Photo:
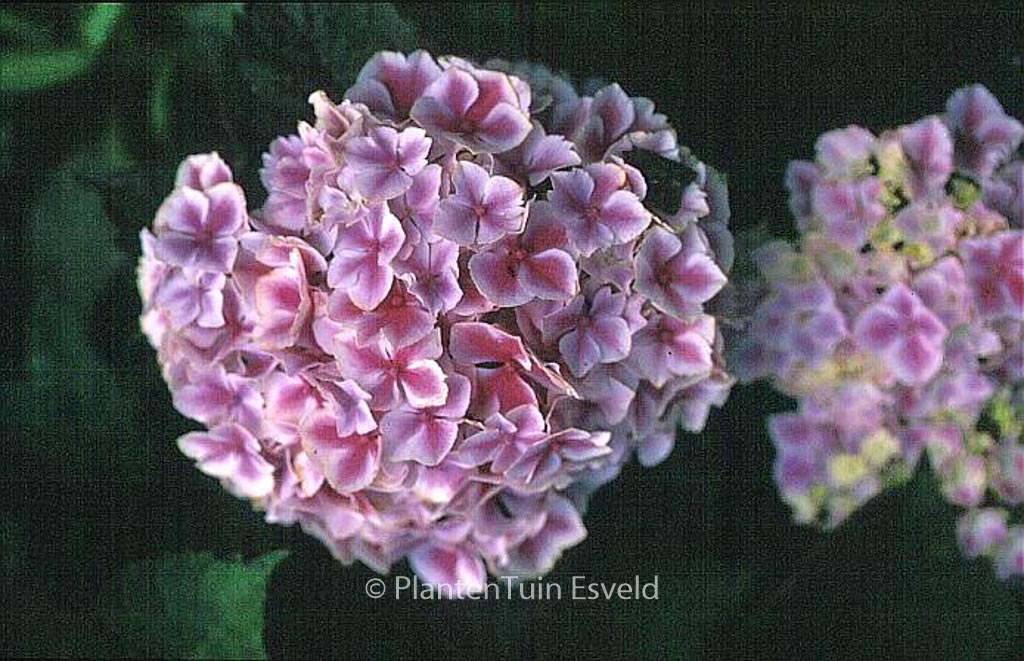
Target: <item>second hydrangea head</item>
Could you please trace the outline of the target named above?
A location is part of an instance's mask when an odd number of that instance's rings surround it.
[[[957,90],[948,100],[945,113],[875,135],[857,125],[824,133],[816,143],[816,160],[791,163],[786,179],[800,239],[795,247],[776,242],[761,249],[757,257],[765,282],[765,298],[754,313],[738,369],[746,378],[767,378],[781,391],[797,399],[797,410],[772,417],[768,426],[777,451],[774,478],[798,520],[835,526],[879,492],[906,479],[925,455],[945,499],[964,510],[956,532],[966,556],[990,556],[1000,577],[1024,576],[1024,303],[1024,164],[1019,155],[1024,126],[1006,113],[989,91],[978,85]]]

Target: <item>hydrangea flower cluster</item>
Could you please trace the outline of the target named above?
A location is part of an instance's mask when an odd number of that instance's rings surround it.
[[[946,499],[964,511],[957,528],[962,550],[968,557],[991,556],[1000,577],[1024,576],[1024,233],[1024,163],[1018,152],[1024,130],[983,86],[971,86],[954,92],[944,113],[877,135],[857,126],[827,132],[817,140],[815,162],[791,162],[787,175],[790,203],[801,236],[797,247],[770,243],[756,257],[768,289],[753,317],[739,369],[744,378],[768,377],[779,390],[798,399],[798,411],[772,416],[768,426],[777,451],[774,478],[799,521],[834,526],[883,489],[909,476],[925,453]]]
[[[680,416],[686,429],[701,430],[711,407],[724,403],[733,379],[725,372],[718,323],[703,307],[724,287],[731,257],[723,182],[677,146],[675,131],[646,98],[630,98],[615,84],[581,97],[569,83],[542,68],[493,63],[488,67],[418,51],[408,54],[381,52],[369,61],[339,104],[318,91],[309,98],[317,121],[271,143],[261,171],[267,202],[251,212],[228,167],[216,153],[188,157],[178,171],[175,188],[156,214],[152,232],[143,229],[139,284],[144,305],[141,326],[157,353],[177,410],[207,427],[178,439],[182,451],[236,496],[251,500],[270,522],[301,525],[344,563],[359,560],[382,573],[404,557],[423,580],[478,591],[488,574],[528,576],[546,573],[563,551],[586,536],[580,513],[591,491],[614,477],[635,450],[643,464],[656,464],[671,451]],[[666,210],[645,203],[649,182],[629,158],[640,151],[691,166],[695,176]]]

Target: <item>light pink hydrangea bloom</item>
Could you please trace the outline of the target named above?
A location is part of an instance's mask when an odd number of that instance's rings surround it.
[[[801,237],[795,248],[777,242],[760,250],[759,261],[766,287],[742,347],[737,367],[745,378],[768,377],[779,390],[798,399],[798,411],[770,417],[769,430],[776,447],[775,480],[798,521],[834,527],[876,494],[910,476],[922,456],[927,456],[945,499],[963,511],[956,534],[966,557],[989,557],[1001,578],[1024,575],[1024,346],[1024,233],[1021,229],[1024,163],[1018,152],[1024,126],[1008,115],[988,91],[977,85],[958,90],[950,97],[944,117],[930,117],[876,136],[856,126],[827,133],[818,140],[816,162],[793,162],[786,173],[791,206]],[[643,330],[634,340],[634,354],[645,345]]]
[[[184,162],[151,231],[143,230],[139,276],[143,329],[155,349],[178,410],[208,428],[180,438],[181,450],[235,495],[250,500],[272,523],[298,524],[345,564],[357,560],[382,573],[404,558],[424,581],[481,590],[488,575],[536,576],[549,571],[562,553],[585,538],[582,495],[613,478],[635,451],[645,466],[659,463],[670,453],[680,421],[690,432],[702,430],[711,407],[723,405],[733,380],[725,370],[719,324],[704,306],[723,288],[732,258],[725,195],[698,161],[687,162],[696,175],[669,209],[648,208],[646,176],[628,160],[646,152],[679,161],[675,132],[647,99],[631,98],[615,84],[591,97],[577,95],[568,82],[535,68],[525,79],[501,62],[490,68],[418,51],[374,55],[340,104],[318,91],[309,96],[316,120],[271,143],[259,174],[269,196],[251,215],[229,168],[217,154],[190,156]],[[533,113],[534,100],[554,99],[551,116]]]

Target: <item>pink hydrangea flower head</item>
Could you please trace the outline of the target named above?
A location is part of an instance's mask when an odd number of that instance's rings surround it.
[[[956,534],[965,557],[987,557],[1003,579],[1024,572],[1021,533],[1024,496],[1024,370],[1024,233],[1019,229],[1024,168],[1016,152],[1024,131],[986,89],[976,85],[953,92],[942,118],[932,116],[875,136],[854,127],[826,133],[817,141],[817,161],[793,161],[785,179],[800,239],[794,248],[778,242],[758,251],[763,290],[734,366],[746,379],[763,378],[798,401],[798,411],[771,416],[768,429],[776,447],[775,480],[797,521],[835,527],[872,497],[910,477],[923,455],[927,457],[943,498],[962,511]],[[647,327],[634,338],[634,352],[646,345]]]
[[[182,436],[178,446],[200,469],[265,513],[267,522],[301,526],[343,563],[358,561],[382,573],[404,558],[423,581],[453,586],[457,597],[481,590],[491,574],[529,577],[549,572],[561,554],[587,536],[580,514],[591,491],[614,478],[634,454],[645,466],[664,461],[674,446],[678,429],[703,430],[712,407],[724,405],[733,381],[725,366],[721,326],[710,305],[725,284],[732,254],[725,186],[706,165],[680,153],[673,128],[648,99],[630,97],[617,84],[581,97],[567,81],[533,67],[488,67],[418,51],[374,55],[340,103],[317,91],[308,97],[316,119],[271,142],[260,171],[267,201],[251,213],[229,167],[216,153],[187,157],[152,227],[142,232],[138,286],[144,307],[140,325],[156,352],[177,409],[207,429]],[[666,210],[649,203],[644,154],[694,171]]]

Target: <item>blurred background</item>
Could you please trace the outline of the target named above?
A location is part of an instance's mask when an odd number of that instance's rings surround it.
[[[586,518],[590,538],[566,555],[546,581],[569,585],[575,574],[602,583],[659,580],[659,601],[372,601],[363,592],[369,569],[339,566],[320,544],[295,529],[274,528],[191,466],[172,441],[196,426],[175,413],[152,352],[139,332],[135,275],[139,233],[172,186],[175,166],[188,153],[218,150],[232,166],[254,207],[259,205],[258,158],[270,140],[311,116],[304,100],[319,87],[338,100],[370,54],[383,48],[536,61],[581,80],[597,76],[652,99],[698,156],[728,173],[735,231],[765,226],[777,237],[791,234],[782,176],[789,159],[810,157],[818,133],[855,122],[877,130],[941,111],[950,91],[971,81],[986,84],[1013,115],[1024,116],[1024,8],[977,4],[939,9],[818,4],[779,9],[749,4],[459,4],[333,6],[139,5],[134,6],[4,5],[0,11],[0,215],[2,258],[0,405],[0,540],[2,563],[0,653],[14,655],[473,657],[576,656],[706,658],[1019,658],[1024,648],[1024,596],[996,580],[987,562],[963,562],[954,544],[954,513],[935,493],[927,474],[877,499],[833,534],[793,526],[771,483],[772,450],[763,424],[766,415],[790,405],[763,387],[739,388],[703,434],[682,436],[671,459],[654,469],[632,467],[595,497]]]

